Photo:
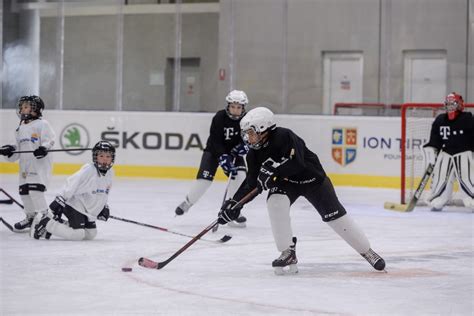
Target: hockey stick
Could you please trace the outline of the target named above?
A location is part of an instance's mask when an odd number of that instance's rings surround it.
[[[427,168],[415,192],[413,196],[408,204],[401,204],[389,202],[384,202],[384,208],[390,210],[402,212],[409,212],[413,211],[416,205],[432,174],[433,173],[434,165],[430,163]]]
[[[83,151],[92,150],[92,148],[70,148],[68,149],[51,149],[46,151],[49,152],[61,152],[78,151]],[[19,153],[17,154],[26,153],[32,153],[35,151],[29,150],[25,151],[13,151],[10,153],[14,154]]]
[[[0,200],[0,204],[13,204],[13,201],[10,199],[6,200]]]
[[[226,187],[224,194],[223,200],[221,205],[225,202],[227,195],[231,180],[232,180],[232,176],[230,173],[229,175]],[[217,232],[219,225],[220,224],[218,224],[213,227],[212,232],[213,233]]]
[[[110,215],[109,217],[116,220],[134,224],[159,230],[173,234],[191,238],[194,238],[194,236],[189,235],[174,231],[161,227],[148,224],[139,222],[132,220],[119,217]],[[228,241],[233,237],[229,235],[225,235],[221,238],[216,240],[202,239],[201,237],[201,240],[209,242],[218,243],[224,243]]]
[[[138,264],[143,267],[153,269],[161,269],[178,256],[198,240],[212,229],[215,225],[219,224],[217,220],[213,222],[181,248],[170,257],[166,260],[161,262],[156,262],[150,259],[142,257],[138,260]],[[258,194],[258,188],[255,188],[234,205],[233,208],[237,207],[240,205],[244,204],[250,200]]]
[[[20,203],[4,190],[1,187],[0,190],[2,192],[10,199],[11,203],[7,203],[10,204],[14,203],[16,204],[23,209],[25,207]]]
[[[10,231],[15,232],[14,228],[7,222],[1,217],[0,218],[0,222],[2,222]]]

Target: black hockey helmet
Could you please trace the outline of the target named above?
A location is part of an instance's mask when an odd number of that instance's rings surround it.
[[[29,96],[22,96],[18,101],[18,113],[22,121],[23,120],[31,120],[36,119],[42,117],[42,111],[44,110],[45,106],[43,101],[39,96],[35,95],[31,95]],[[21,106],[26,102],[30,103],[31,109],[31,110],[29,114],[21,114]]]
[[[106,141],[100,141],[93,147],[92,151],[92,155],[93,163],[100,174],[105,175],[109,169],[113,166],[115,159],[115,152],[116,152],[115,148],[110,142]],[[109,153],[110,153],[112,157],[111,163],[109,164],[99,164],[97,158],[99,153],[104,153],[102,152]]]

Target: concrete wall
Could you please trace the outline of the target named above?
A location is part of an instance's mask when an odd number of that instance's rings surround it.
[[[164,74],[168,58],[175,58],[175,14],[139,15],[124,15],[123,36],[123,52],[118,51],[117,44],[118,39],[117,30],[119,21],[116,15],[92,16],[69,16],[65,17],[64,48],[64,109],[90,109],[115,110],[117,100],[116,89],[118,89],[117,78],[117,65],[119,53],[123,53],[123,110],[144,110],[163,111],[167,110],[165,85],[150,85],[150,75],[154,73]],[[181,58],[200,58],[201,76],[201,97],[202,111],[214,111],[216,107],[217,37],[218,32],[217,25],[218,15],[214,13],[206,14],[184,14],[182,18],[182,37]],[[41,94],[48,104],[56,104],[57,82],[60,48],[57,40],[58,34],[58,18],[54,17],[41,18],[41,71],[44,76],[41,87]]]
[[[252,105],[266,104],[277,113],[322,114],[323,92],[323,52],[362,52],[364,56],[363,102],[403,103],[403,57],[405,52],[415,50],[442,50],[447,52],[448,70],[448,91],[454,90],[464,95],[466,100],[472,102],[474,95],[474,51],[473,0],[228,0],[220,0],[217,12],[183,13],[181,17],[181,58],[199,58],[201,75],[200,111],[214,111],[223,107],[223,100],[229,89],[238,88],[247,91]],[[167,89],[173,82],[157,83],[151,79],[163,74],[170,59],[176,58],[175,4],[124,6],[123,20],[118,16],[119,8],[109,5],[109,9],[91,10],[89,15],[68,10],[64,19],[63,80],[61,84],[61,18],[42,14],[40,25],[40,56],[39,79],[40,93],[50,107],[57,107],[61,89],[64,109],[91,109],[116,110],[120,101],[124,110],[162,111],[172,109]],[[17,34],[20,40],[24,33],[19,28],[6,26],[12,33],[3,38],[13,42],[11,34]],[[167,9],[157,14],[144,11],[133,13],[139,7]],[[219,79],[219,70],[225,70],[225,78]],[[12,17],[4,21],[21,21]],[[119,32],[123,21],[123,33]]]

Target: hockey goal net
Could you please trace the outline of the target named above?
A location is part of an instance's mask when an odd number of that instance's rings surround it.
[[[431,126],[436,116],[444,112],[444,105],[435,103],[404,103],[401,109],[401,203],[404,204],[410,201],[425,171],[425,166],[422,146],[429,141],[430,136]],[[453,198],[449,204],[458,204],[459,197],[458,188],[455,183]],[[420,205],[424,202],[428,193],[429,186],[427,186],[420,199]],[[474,104],[465,104],[465,111],[474,112]]]

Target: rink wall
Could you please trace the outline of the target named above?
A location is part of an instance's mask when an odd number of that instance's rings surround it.
[[[100,139],[110,140],[117,148],[116,164],[114,168],[118,176],[190,179],[194,178],[200,161],[201,154],[208,136],[212,113],[133,112],[77,111],[51,111],[45,111],[44,116],[51,124],[56,133],[56,148],[91,147]],[[292,129],[303,138],[310,149],[318,154],[326,171],[336,185],[345,185],[396,188],[400,186],[400,119],[391,117],[361,117],[294,115],[276,115],[277,125]],[[91,160],[90,150],[81,152],[54,152],[54,174],[70,174],[79,169],[81,165]],[[0,110],[0,120],[1,126],[0,141],[1,145],[14,143],[14,132],[18,125],[18,118],[14,110]],[[18,173],[18,163],[10,163],[3,160],[0,164],[0,173]],[[223,174],[219,171],[217,178],[224,179]],[[422,139],[413,141],[421,143]]]

